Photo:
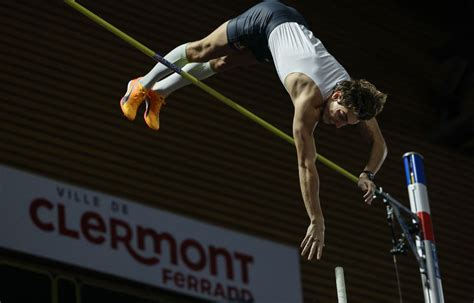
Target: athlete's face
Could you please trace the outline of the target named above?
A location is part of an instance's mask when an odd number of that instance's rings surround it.
[[[323,121],[324,123],[333,125],[338,128],[348,125],[353,125],[359,123],[359,119],[355,111],[341,104],[341,100],[342,96],[340,92],[336,91],[331,96],[327,102],[328,102],[325,108],[323,115]]]

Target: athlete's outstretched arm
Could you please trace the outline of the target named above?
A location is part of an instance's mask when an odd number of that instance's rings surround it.
[[[324,219],[320,203],[319,194],[319,176],[315,165],[316,153],[316,148],[313,133],[315,127],[318,121],[319,114],[319,110],[315,109],[310,98],[302,98],[294,99],[295,110],[293,122],[293,133],[297,154],[300,185],[303,199],[306,210],[310,219],[310,224],[301,245],[303,257],[307,254],[310,261],[317,252],[317,259],[320,259],[324,245]]]

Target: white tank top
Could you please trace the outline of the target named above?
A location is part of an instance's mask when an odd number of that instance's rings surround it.
[[[286,76],[291,73],[296,72],[303,73],[313,80],[320,90],[324,100],[330,97],[331,91],[339,81],[350,80],[350,76],[344,68],[326,49],[320,40],[315,37],[312,32],[302,25],[294,22],[279,24],[270,34],[268,43],[279,78],[284,86]]]

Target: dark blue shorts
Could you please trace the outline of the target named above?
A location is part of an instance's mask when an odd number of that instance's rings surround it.
[[[277,1],[265,1],[255,5],[240,15],[230,20],[227,27],[227,32],[228,42],[231,47],[238,50],[245,46],[250,49],[258,61],[265,61],[269,62],[273,61],[268,45],[268,38],[273,29],[282,23],[293,22],[304,25],[308,28],[307,23],[301,14],[295,9]]]

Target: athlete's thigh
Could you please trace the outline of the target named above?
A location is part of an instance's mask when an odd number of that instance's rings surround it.
[[[221,25],[210,34],[204,38],[200,40],[193,42],[189,43],[187,47],[187,52],[188,58],[192,61],[196,61],[203,62],[208,61],[212,59],[218,58],[236,52],[228,44],[227,31],[227,27],[228,21]]]

